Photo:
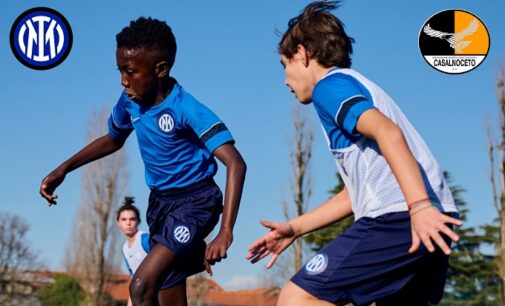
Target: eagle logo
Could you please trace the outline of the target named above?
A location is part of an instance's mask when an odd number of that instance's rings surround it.
[[[432,29],[430,24],[426,24],[423,29],[423,32],[432,37],[435,37],[446,40],[450,45],[450,47],[454,49],[457,53],[461,53],[467,46],[471,44],[471,41],[467,40],[462,40],[466,37],[476,32],[479,26],[479,24],[476,18],[474,18],[467,27],[463,30],[457,33],[448,33]]]

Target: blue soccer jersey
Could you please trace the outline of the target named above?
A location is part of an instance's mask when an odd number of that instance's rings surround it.
[[[141,154],[145,167],[145,177],[147,185],[153,190],[163,190],[184,187],[209,177],[214,176],[217,170],[217,164],[212,154],[214,150],[225,143],[234,142],[231,134],[222,121],[208,108],[199,102],[176,83],[168,97],[159,104],[151,107],[143,107],[128,99],[127,95],[123,93],[115,106],[109,119],[109,135],[115,139],[122,140],[126,139],[131,132],[135,130]]]
[[[396,124],[401,129],[411,151],[418,163],[426,187],[431,200],[442,212],[453,212],[457,211],[448,185],[439,166],[426,144],[395,103],[381,88],[357,72],[351,69],[333,69],[316,84],[312,96],[313,103],[323,126],[330,150],[333,154],[340,173],[349,193],[352,203],[352,207],[356,220],[362,217],[376,217],[387,213],[405,211],[407,207],[404,196],[394,174],[375,141],[360,134],[356,129],[357,122],[361,114],[370,109],[375,108]]]

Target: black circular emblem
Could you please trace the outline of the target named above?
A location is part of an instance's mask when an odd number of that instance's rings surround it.
[[[73,37],[70,25],[64,16],[55,10],[47,7],[36,7],[23,12],[15,21],[12,26],[10,34],[10,43],[12,51],[18,60],[24,65],[30,68],[38,70],[46,70],[55,67],[64,61],[70,52],[72,45]]]
[[[430,17],[423,25],[420,30],[419,37],[419,48],[422,55],[426,62],[434,68],[439,71],[450,74],[459,74],[468,72],[474,69],[482,63],[488,54],[490,46],[490,40],[489,33],[484,23],[475,15],[469,12],[462,10],[444,10]]]

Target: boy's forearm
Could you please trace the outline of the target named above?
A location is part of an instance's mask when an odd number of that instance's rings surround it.
[[[70,158],[57,167],[57,170],[61,171],[66,174],[88,163],[108,155],[116,151],[121,148],[124,142],[119,142],[113,139],[109,135],[105,135],[95,140],[91,143],[86,146]]]
[[[225,191],[224,204],[224,208],[222,220],[221,225],[221,231],[227,231],[232,232],[235,224],[238,212],[245,179],[246,169],[246,165],[241,156],[227,166],[227,175]]]
[[[352,211],[351,201],[346,188],[343,189],[343,190],[333,197],[328,200],[318,207],[311,211],[303,215],[289,221],[289,223],[292,227],[296,236],[300,236],[330,225],[343,219],[351,215]]]

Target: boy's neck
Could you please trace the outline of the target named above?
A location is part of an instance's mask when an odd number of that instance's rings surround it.
[[[311,74],[313,77],[314,85],[318,83],[322,78],[324,78],[333,67],[327,68],[320,65],[315,59],[311,59],[309,62],[309,69],[311,70]]]
[[[130,248],[133,244],[138,233],[138,229],[133,235],[126,235],[129,247],[130,245]]]
[[[160,79],[159,92],[153,104],[153,106],[162,103],[170,94],[173,89],[174,85],[176,84],[176,80],[172,77],[168,77],[161,80]]]

